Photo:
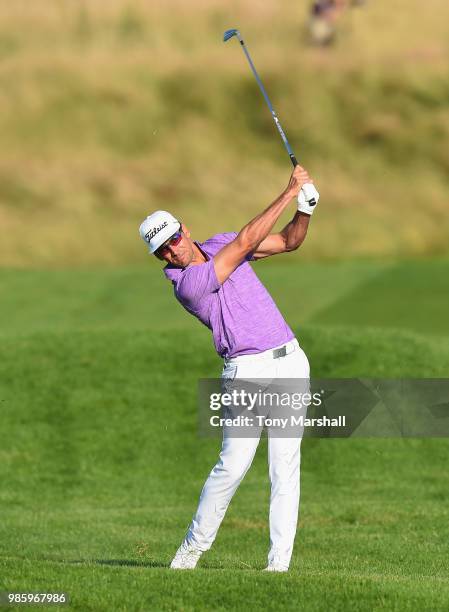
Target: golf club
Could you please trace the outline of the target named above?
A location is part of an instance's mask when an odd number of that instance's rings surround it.
[[[240,43],[253,73],[270,111],[276,126],[280,134],[291,161],[294,167],[298,165],[298,162],[293,152],[275,111],[251,58],[244,42],[238,29],[230,29],[225,31],[222,41],[226,42],[235,36],[236,36]],[[302,190],[306,200],[310,206],[314,206],[316,203],[315,194],[316,190],[312,184],[307,184],[302,187]]]

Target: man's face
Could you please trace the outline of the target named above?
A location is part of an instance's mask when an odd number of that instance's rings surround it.
[[[180,268],[183,268],[189,265],[193,259],[194,255],[193,244],[190,238],[190,234],[185,226],[181,224],[181,229],[177,232],[162,245],[157,250],[154,254],[160,259],[170,264]]]

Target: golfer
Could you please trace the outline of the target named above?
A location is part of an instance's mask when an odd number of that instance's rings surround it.
[[[166,211],[157,211],[144,220],[139,230],[151,253],[167,264],[164,269],[165,276],[172,282],[175,296],[185,309],[197,318],[212,331],[216,351],[224,359],[223,378],[308,379],[310,374],[308,359],[267,291],[248,262],[297,249],[305,239],[313,207],[308,204],[300,187],[313,182],[304,167],[296,166],[286,188],[273,203],[236,233],[220,233],[201,243],[193,240],[187,227]],[[259,436],[237,437],[227,435],[224,428],[222,447],[218,461],[205,482],[196,513],[186,535],[171,564],[172,569],[194,569],[202,553],[208,550],[213,543],[230,501],[251,464],[259,442]],[[284,572],[289,568],[297,525],[300,491],[300,437],[286,438],[269,435],[269,471],[271,490],[269,522],[270,542],[267,571]],[[270,233],[281,215],[297,196],[298,209],[289,223],[278,233]]]

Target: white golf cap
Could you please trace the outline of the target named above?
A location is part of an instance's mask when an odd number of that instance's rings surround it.
[[[148,216],[141,224],[139,230],[140,235],[144,241],[148,244],[149,252],[153,253],[167,240],[180,229],[181,225],[177,219],[167,211],[159,210]]]

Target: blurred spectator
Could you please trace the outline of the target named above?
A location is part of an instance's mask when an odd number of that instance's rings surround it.
[[[336,21],[340,12],[343,9],[342,2],[337,0],[317,0],[312,3],[309,24],[309,32],[311,43],[320,46],[326,46],[331,44],[335,41],[336,27]]]
[[[335,41],[337,29],[337,22],[344,11],[350,6],[359,6],[365,3],[365,0],[316,0],[311,4],[309,23],[308,27],[310,40],[312,44],[320,46],[326,46],[331,44]]]

